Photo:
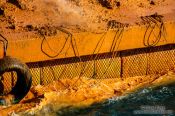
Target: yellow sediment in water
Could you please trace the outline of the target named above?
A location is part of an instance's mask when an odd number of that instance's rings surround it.
[[[45,106],[49,105],[50,104],[54,105],[57,111],[60,109],[70,107],[80,108],[89,106],[90,105],[96,103],[101,102],[109,98],[116,96],[121,96],[130,92],[132,92],[138,89],[149,86],[155,86],[160,85],[167,84],[171,82],[175,82],[175,73],[171,71],[168,72],[168,73],[161,75],[138,76],[134,77],[130,77],[123,79],[115,78],[117,79],[101,79],[103,80],[95,79],[89,79],[85,77],[69,79],[64,79],[57,81],[53,82],[47,86],[43,86],[39,85],[31,88],[31,89],[27,96],[18,104],[6,107],[0,107],[0,116],[3,116],[14,113],[25,112],[31,113],[39,111]]]

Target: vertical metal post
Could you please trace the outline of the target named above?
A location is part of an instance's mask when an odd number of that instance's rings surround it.
[[[120,73],[120,78],[123,79],[123,62],[122,51],[120,51],[119,54],[120,59],[121,63],[120,68],[121,66]]]
[[[40,77],[39,84],[42,85],[43,83],[43,65],[42,67],[41,63],[39,63],[40,71]]]

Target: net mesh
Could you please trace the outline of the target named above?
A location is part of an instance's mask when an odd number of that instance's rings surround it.
[[[111,54],[100,54],[97,60],[88,60],[89,56],[81,58],[82,62],[79,62],[75,56],[75,58],[65,59],[59,59],[51,61],[38,62],[34,63],[29,63],[27,64],[29,67],[32,75],[33,82],[32,80],[32,85],[35,86],[39,84],[42,85],[46,85],[56,80],[59,80],[67,78],[70,79],[80,76],[80,78],[83,77],[91,78],[95,79],[118,78],[124,78],[136,76],[154,74],[161,73],[161,71],[165,71],[169,70],[174,69],[175,63],[175,46],[173,45],[166,45],[164,46],[154,47],[139,49],[124,51],[120,51],[120,55],[115,55],[117,56],[110,58]],[[1,79],[1,85],[4,85],[0,89],[4,91],[5,93],[10,91],[16,80],[16,76],[15,73],[5,73]],[[107,55],[109,56],[107,57],[103,57]]]
[[[99,39],[94,50],[92,54],[88,56],[79,56],[78,50],[76,44],[76,42],[72,36],[72,34],[66,30],[58,27],[58,31],[66,36],[64,43],[59,44],[59,39],[53,43],[63,45],[59,47],[61,49],[54,48],[49,44],[49,40],[43,34],[43,38],[41,45],[41,51],[47,56],[52,58],[57,56],[61,54],[61,53],[66,55],[68,49],[72,49],[72,53],[74,53],[74,57],[54,60],[30,63],[27,64],[29,67],[33,77],[32,85],[35,86],[39,84],[46,85],[56,80],[60,80],[66,78],[71,79],[75,77],[80,77],[78,78],[85,77],[91,79],[91,78],[101,80],[99,79],[114,78],[124,78],[143,75],[147,75],[160,73],[162,71],[166,71],[174,68],[175,64],[175,44],[158,46],[156,44],[163,40],[166,41],[165,34],[166,36],[166,30],[164,26],[164,23],[160,15],[154,14],[154,15],[142,17],[141,18],[146,26],[147,27],[143,39],[143,43],[145,46],[145,48],[141,48],[130,50],[118,51],[118,48],[122,39],[122,35],[124,31],[128,26],[128,24],[123,24],[119,22],[112,20],[108,25],[108,29],[107,31],[111,29],[115,31],[115,34],[108,53],[99,53],[100,50],[104,43],[105,37],[107,32]],[[15,76],[11,73],[2,79],[1,85],[4,85],[5,89],[4,90],[2,86],[0,89],[5,91],[9,91],[13,84],[11,84],[13,80],[12,76]],[[50,49],[45,49],[45,46],[50,48],[53,53],[59,53],[55,55],[50,55],[48,51]],[[149,38],[152,36],[153,40]]]
[[[28,65],[30,68],[31,72],[33,76],[33,85],[41,84],[42,85],[46,85],[55,80],[67,78],[72,79],[70,78],[78,77],[78,76],[96,79],[115,78],[124,78],[136,76],[154,74],[161,73],[161,71],[165,71],[173,69],[175,65],[175,46],[173,45],[166,45],[164,46],[154,47],[139,49],[124,51],[120,51],[120,55],[118,55],[114,57],[113,58],[109,57],[112,54],[103,54],[99,55],[99,58],[94,61],[95,60],[87,60],[89,56],[80,58],[84,61],[78,62],[77,58],[65,59],[60,59],[52,61],[48,61],[37,63],[29,63]],[[107,55],[109,56],[107,57],[109,58],[103,57]],[[60,61],[64,60],[64,62]]]

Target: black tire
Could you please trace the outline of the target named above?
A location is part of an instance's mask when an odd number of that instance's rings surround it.
[[[0,75],[2,75],[6,72],[10,72],[15,71],[17,74],[17,81],[15,85],[12,89],[9,94],[13,95],[14,97],[15,98],[11,101],[12,103],[10,104],[14,104],[20,102],[21,99],[23,99],[30,89],[32,81],[32,76],[28,67],[28,66],[23,63],[19,60],[15,58],[12,58],[8,56],[7,56],[2,59],[0,59]]]

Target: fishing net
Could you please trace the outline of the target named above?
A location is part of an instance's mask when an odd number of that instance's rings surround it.
[[[33,77],[32,85],[35,86],[39,84],[42,85],[46,85],[54,81],[59,80],[61,84],[61,80],[66,78],[71,80],[75,77],[79,77],[73,82],[72,86],[76,85],[77,80],[81,79],[83,77],[90,79],[96,79],[100,82],[101,79],[118,78],[123,79],[129,77],[162,73],[169,70],[173,69],[175,65],[175,46],[172,44],[157,46],[160,41],[166,41],[166,31],[163,20],[162,15],[154,14],[149,16],[141,17],[142,21],[142,24],[146,25],[145,33],[143,39],[144,48],[139,48],[135,49],[118,51],[118,47],[119,47],[122,40],[122,36],[124,31],[129,27],[129,24],[125,24],[112,20],[108,22],[108,27],[106,31],[98,41],[91,55],[83,56],[79,56],[79,51],[77,47],[75,39],[70,32],[60,27],[56,29],[61,33],[67,35],[64,41],[61,45],[59,50],[52,48],[48,41],[47,36],[44,32],[40,31],[39,33],[43,38],[41,45],[41,51],[47,56],[51,58],[55,58],[61,54],[65,54],[65,58],[61,59],[57,59],[46,61],[27,63],[29,67]],[[106,38],[107,40],[107,33],[111,30],[115,32],[109,51],[105,53],[100,53],[101,48],[103,45]],[[12,72],[6,75],[9,78],[3,78],[3,81],[1,83],[6,89],[3,90],[5,94],[14,84],[15,76]],[[71,49],[74,54],[74,57],[66,58],[66,50],[62,50],[67,46],[70,46],[66,49]],[[55,54],[49,54],[44,48],[43,44],[47,44],[47,47]],[[56,41],[55,44],[59,44]]]

